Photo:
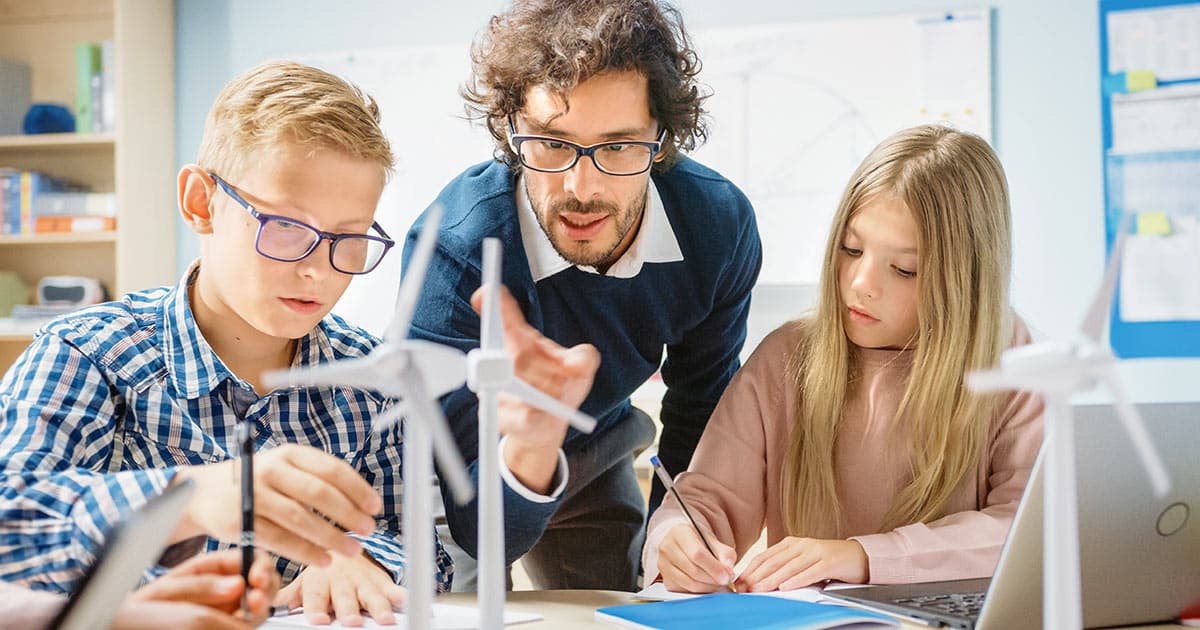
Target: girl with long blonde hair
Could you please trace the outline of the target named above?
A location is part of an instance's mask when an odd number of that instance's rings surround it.
[[[713,556],[670,496],[651,519],[644,557],[647,579],[661,575],[669,589],[705,593],[729,584],[737,562],[766,530],[768,548],[746,564],[735,585],[748,591],[788,590],[827,580],[861,583],[912,582],[990,576],[1030,473],[1042,433],[1042,400],[1030,394],[978,394],[963,387],[967,372],[994,366],[1004,348],[1030,342],[1029,333],[1009,308],[1010,216],[1005,176],[995,152],[978,136],[928,124],[896,133],[876,147],[853,174],[836,211],[826,250],[815,311],[770,333],[732,381],[709,422],[688,469],[676,484],[715,551]]]

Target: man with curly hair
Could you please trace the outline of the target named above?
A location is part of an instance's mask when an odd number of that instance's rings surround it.
[[[480,323],[470,301],[480,282],[482,239],[497,236],[503,243],[503,280],[530,325],[546,336],[546,353],[592,352],[591,364],[583,358],[534,384],[559,394],[592,376],[595,347],[601,362],[582,409],[599,420],[590,436],[511,399],[502,401],[500,445],[503,465],[507,564],[521,557],[535,587],[635,590],[647,508],[632,467],[634,454],[654,441],[655,429],[647,415],[631,406],[630,395],[660,369],[666,388],[661,410],[660,458],[672,475],[685,469],[713,408],[739,365],[751,295],[761,264],[761,246],[750,202],[728,179],[682,155],[706,139],[704,96],[696,83],[700,65],[676,8],[654,0],[515,0],[509,11],[493,17],[472,48],[473,76],[462,90],[469,115],[485,124],[496,142],[496,159],[470,167],[445,187],[436,201],[447,212],[413,325],[414,336],[466,349],[478,346]],[[460,506],[445,501],[455,563],[454,590],[475,590],[476,503]],[[477,400],[462,389],[442,402],[467,461],[478,459]],[[406,262],[425,219],[420,217],[409,232],[404,254]],[[664,489],[656,484],[649,505],[656,508]]]

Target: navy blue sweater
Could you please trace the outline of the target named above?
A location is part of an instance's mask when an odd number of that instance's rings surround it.
[[[591,436],[570,429],[562,449],[570,455],[626,417],[630,410],[629,396],[661,367],[667,391],[662,402],[659,456],[672,475],[685,470],[713,408],[739,365],[751,295],[761,264],[761,246],[751,205],[740,189],[717,173],[685,158],[668,170],[652,175],[685,260],[674,263],[646,263],[636,277],[623,279],[592,274],[573,267],[534,283],[522,242],[514,194],[515,173],[496,161],[474,165],[447,185],[436,200],[445,210],[436,248],[413,321],[411,336],[467,350],[479,346],[480,320],[468,301],[481,282],[482,240],[494,236],[503,242],[502,281],[520,304],[530,324],[564,347],[589,342],[599,350],[602,361],[591,392],[580,408],[599,420]],[[538,505],[505,487],[506,563],[520,557],[539,539],[560,501]],[[477,399],[466,387],[445,397],[442,403],[466,462],[476,462],[478,451]],[[443,485],[450,528],[456,542],[474,557],[477,537],[477,502],[455,507]],[[403,255],[405,268],[425,219],[424,213],[408,232]],[[655,487],[651,507],[661,500],[662,487]]]

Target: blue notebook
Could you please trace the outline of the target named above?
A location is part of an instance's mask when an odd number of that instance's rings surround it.
[[[819,630],[852,626],[856,628],[897,628],[901,626],[895,619],[878,613],[835,605],[813,603],[752,594],[720,593],[681,600],[614,606],[596,609],[596,620],[631,627],[657,630],[750,629],[792,630]]]

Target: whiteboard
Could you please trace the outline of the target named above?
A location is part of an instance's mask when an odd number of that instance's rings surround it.
[[[765,254],[760,284],[799,285],[816,283],[827,232],[839,196],[854,168],[874,145],[892,132],[921,122],[942,121],[992,138],[991,11],[985,10],[830,20],[746,27],[693,30],[692,36],[703,65],[700,80],[712,91],[710,140],[692,155],[740,185],[755,207]],[[468,166],[492,156],[492,140],[483,128],[467,123],[458,89],[469,76],[469,43],[433,47],[380,49],[296,55],[297,60],[330,70],[359,85],[380,102],[384,128],[398,157],[397,172],[385,190],[378,214],[380,223],[397,240],[446,183]],[[334,311],[377,334],[386,327],[398,287],[400,256],[395,250],[374,273],[356,278]]]
[[[376,219],[397,244],[376,270],[356,277],[332,311],[380,336],[389,324],[400,281],[401,252],[408,228],[448,182],[470,165],[486,160],[492,155],[493,140],[484,128],[468,124],[458,88],[470,76],[469,44],[356,51],[291,56],[298,61],[325,69],[351,81],[376,100],[381,110],[382,125],[396,158],[396,172],[383,191]]]
[[[738,184],[753,203],[763,243],[763,264],[759,284],[817,284],[831,218],[849,177],[871,148],[892,132],[923,122],[944,121],[991,139],[990,12],[982,10],[949,14],[887,16],[697,31],[693,38],[704,66],[700,78],[712,88],[710,139],[692,155]]]

